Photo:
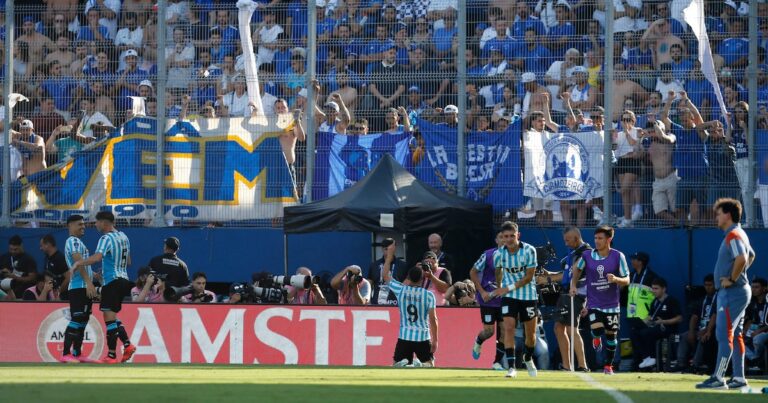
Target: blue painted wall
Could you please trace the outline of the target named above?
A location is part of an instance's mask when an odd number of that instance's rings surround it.
[[[199,228],[126,228],[125,232],[131,240],[134,263],[129,272],[133,279],[137,269],[148,262],[151,257],[162,253],[162,242],[165,237],[176,235],[182,242],[180,254],[193,271],[204,270],[209,276],[209,281],[226,282],[248,280],[252,272],[265,271],[283,274],[283,232],[277,229]],[[691,231],[680,229],[632,229],[617,231],[614,245],[628,256],[637,251],[644,251],[650,254],[652,268],[668,280],[671,294],[682,300],[684,296],[683,287],[689,283],[700,284],[704,275],[710,272],[723,234],[717,229],[699,229]],[[308,266],[317,274],[325,271],[333,273],[350,264],[357,264],[366,269],[371,259],[371,235],[367,233],[313,233],[288,236],[289,272],[300,266]],[[62,246],[67,235],[65,229],[3,229],[0,233],[0,251],[6,251],[7,239],[14,234],[22,236],[26,250],[42,265],[43,257],[39,249],[39,238],[51,231]],[[549,239],[561,257],[565,252],[560,230],[555,229],[521,228],[522,240],[537,245],[542,245]],[[759,256],[750,271],[750,276],[768,276],[764,254],[768,252],[768,230],[749,230],[750,239]],[[99,235],[95,229],[88,228],[85,241],[93,251]],[[584,239],[592,244],[592,229],[583,230]]]

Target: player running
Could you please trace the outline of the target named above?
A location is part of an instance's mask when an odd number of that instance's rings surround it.
[[[604,366],[604,373],[609,376],[614,374],[612,364],[614,360],[617,343],[616,339],[619,328],[620,298],[620,287],[629,285],[629,269],[623,253],[610,247],[614,234],[614,229],[606,225],[601,225],[594,230],[595,249],[588,253],[584,253],[574,268],[580,272],[585,270],[586,276],[586,307],[589,317],[594,349],[598,352],[602,350],[602,337],[604,333],[606,340],[606,350]],[[580,275],[574,275],[571,279],[569,294],[575,297]]]
[[[476,298],[480,308],[481,320],[483,324],[483,328],[477,335],[472,351],[472,355],[475,360],[480,358],[482,343],[493,336],[496,330],[496,353],[492,366],[493,370],[504,370],[503,361],[505,350],[503,339],[503,318],[501,314],[501,299],[497,297],[492,299],[487,295],[497,288],[493,254],[504,245],[501,232],[496,235],[496,247],[487,250],[483,253],[470,270],[470,278],[476,286]]]
[[[739,201],[727,197],[716,201],[714,208],[718,227],[725,232],[725,237],[720,246],[714,270],[715,285],[718,290],[715,328],[718,345],[718,352],[714,375],[695,387],[702,389],[736,389],[748,386],[744,371],[745,346],[743,336],[743,324],[745,311],[751,298],[751,288],[747,278],[747,270],[754,260],[756,255],[745,232],[739,224],[742,214],[742,207]],[[733,377],[726,383],[724,378],[728,365],[732,359]],[[734,355],[734,343],[737,348]]]
[[[407,366],[422,367],[434,367],[434,357],[438,344],[438,323],[436,313],[436,299],[433,293],[422,287],[423,273],[421,267],[414,267],[409,270],[406,280],[402,283],[393,278],[389,269],[386,265],[382,275],[384,281],[389,283],[390,290],[397,298],[400,316],[399,334],[394,353],[394,366],[401,367]]]
[[[131,262],[129,240],[125,234],[114,227],[114,214],[105,210],[96,214],[96,228],[103,234],[98,243],[95,253],[90,257],[75,262],[72,267],[76,269],[82,266],[89,266],[98,262],[102,262],[103,285],[101,291],[100,309],[103,313],[106,329],[108,352],[107,358],[103,359],[104,363],[113,364],[118,362],[116,356],[116,349],[117,337],[123,342],[123,352],[120,362],[127,362],[136,350],[136,347],[131,344],[126,331],[117,317],[122,307],[122,301],[128,294],[132,285],[128,280],[127,267]]]

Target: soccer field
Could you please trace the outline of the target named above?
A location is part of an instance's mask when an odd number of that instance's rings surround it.
[[[593,402],[695,402],[765,401],[765,395],[746,395],[736,391],[696,391],[693,384],[705,378],[698,376],[671,374],[619,374],[609,377],[597,373],[587,376],[561,372],[542,371],[537,378],[530,378],[523,369],[516,379],[506,379],[503,372],[481,370],[369,368],[292,367],[192,365],[118,365],[110,366],[47,364],[0,364],[0,401],[7,402],[69,401],[78,402],[90,401],[129,402],[252,401],[315,402],[338,401],[376,402],[429,401],[481,401],[521,399],[527,403],[588,401]],[[768,380],[751,380],[752,389],[760,389],[768,384]]]

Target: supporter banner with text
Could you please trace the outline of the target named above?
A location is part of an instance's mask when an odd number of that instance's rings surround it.
[[[295,186],[281,147],[280,136],[286,125],[279,122],[267,122],[265,118],[200,119],[194,122],[169,122],[165,145],[164,184],[165,211],[161,214],[167,219],[212,220],[218,221],[273,218],[282,216],[283,206],[298,203]],[[136,118],[124,124],[117,135],[76,152],[58,164],[12,184],[12,210],[14,218],[51,222],[64,222],[69,215],[78,214],[93,218],[99,210],[112,210],[118,218],[148,219],[155,216],[156,174],[156,153],[155,118]]]
[[[396,307],[302,306],[189,304],[125,304],[119,316],[133,344],[138,347],[131,362],[156,363],[275,364],[385,366],[392,365],[392,356],[398,335],[399,313]],[[64,332],[68,322],[68,305],[61,303],[0,302],[0,362],[54,362],[61,354]],[[494,343],[485,343],[482,360],[471,359],[471,345],[481,326],[478,308],[438,308],[439,334],[436,364],[440,367],[490,368],[494,354]],[[106,356],[104,326],[100,312],[96,309],[86,328],[83,352],[93,359]]]
[[[364,177],[378,162],[384,154],[388,153],[392,155],[398,163],[407,168],[410,153],[409,144],[412,138],[410,133],[403,132],[391,134],[387,133],[382,133],[362,135],[346,135],[320,131],[317,135],[316,154],[312,191],[312,200],[320,200],[334,195],[352,186]]]
[[[519,120],[502,133],[492,132],[469,132],[466,136],[466,197],[471,200],[492,204],[497,211],[520,207],[523,203],[522,192],[520,151],[520,122]],[[419,179],[436,188],[452,193],[457,191],[458,177],[457,129],[444,125],[436,125],[419,119],[419,127],[423,141],[422,153],[414,152],[414,172]]]
[[[585,200],[603,197],[603,132],[556,133],[528,131],[524,133],[525,184],[524,196],[554,200]]]

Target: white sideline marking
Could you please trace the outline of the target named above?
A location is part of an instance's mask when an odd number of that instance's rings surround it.
[[[633,403],[633,400],[624,394],[620,392],[614,388],[603,384],[599,382],[592,378],[589,374],[576,372],[576,375],[586,382],[608,394],[610,396],[618,403]]]

